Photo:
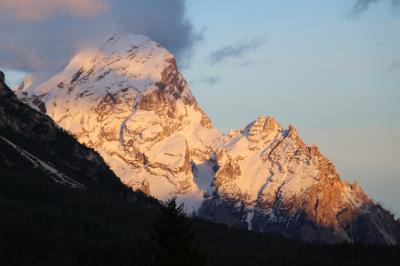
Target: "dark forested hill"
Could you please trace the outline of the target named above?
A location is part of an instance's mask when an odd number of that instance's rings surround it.
[[[18,101],[4,83],[0,81],[0,265],[14,266],[21,265],[71,265],[145,265],[151,256],[150,239],[158,213],[159,203],[141,193],[134,192],[124,186],[108,167],[97,153],[80,144],[72,137],[56,126],[50,118]],[[399,247],[381,247],[356,245],[316,246],[294,241],[281,237],[231,229],[226,226],[193,219],[195,238],[206,258],[206,265],[380,265],[397,265],[400,261]]]

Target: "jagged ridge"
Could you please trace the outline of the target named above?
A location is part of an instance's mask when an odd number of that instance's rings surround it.
[[[230,132],[224,148],[220,150],[216,159],[219,169],[213,184],[214,192],[211,198],[207,199],[200,210],[200,215],[212,220],[264,232],[282,233],[292,237],[299,238],[312,242],[326,242],[333,243],[345,241],[352,242],[362,242],[388,244],[396,244],[399,240],[399,229],[392,215],[373,203],[356,183],[350,184],[341,180],[333,164],[321,154],[317,146],[307,146],[301,139],[293,125],[286,130],[279,125],[273,118],[261,116],[243,130]],[[362,226],[366,227],[362,230],[357,230]]]

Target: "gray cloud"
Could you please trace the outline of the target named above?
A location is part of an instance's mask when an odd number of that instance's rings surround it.
[[[211,53],[209,58],[211,64],[215,64],[223,61],[228,58],[239,58],[244,56],[248,53],[257,49],[264,45],[267,40],[265,36],[259,36],[249,41],[245,39],[230,45],[228,45],[217,50]]]
[[[259,59],[257,60],[245,60],[242,62],[240,62],[240,66],[245,67],[250,67],[262,65],[267,63],[271,60],[265,59]]]
[[[359,16],[363,13],[369,9],[372,4],[375,4],[379,2],[385,1],[387,0],[357,0],[350,12],[350,15],[353,16]],[[400,0],[389,0],[391,3],[393,11],[394,10],[396,10],[400,5]]]
[[[214,85],[220,82],[221,81],[221,77],[217,76],[207,76],[209,77],[205,77],[200,80],[203,83],[205,83],[212,86],[213,85]]]
[[[388,70],[389,72],[397,70],[400,70],[400,61],[393,61],[391,65],[389,66]]]
[[[97,45],[102,42],[112,34],[125,31],[130,31],[149,36],[164,46],[177,56],[180,61],[184,60],[190,54],[194,44],[201,38],[201,34],[196,32],[191,22],[186,16],[185,0],[83,0],[65,0],[61,1],[33,0],[42,3],[57,3],[41,9],[29,10],[17,3],[31,0],[17,0],[0,2],[0,62],[1,66],[9,69],[20,70],[31,72],[52,69],[57,70],[63,67],[77,50]],[[92,4],[97,2],[97,10],[85,10],[86,5],[82,2]]]

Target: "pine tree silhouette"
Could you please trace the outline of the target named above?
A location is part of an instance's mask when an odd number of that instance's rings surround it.
[[[194,234],[191,221],[185,216],[183,204],[177,205],[176,198],[172,198],[164,203],[161,209],[157,223],[155,225],[155,232],[152,237],[153,243],[153,260],[151,265],[164,266],[200,266],[204,265],[204,255],[201,254],[197,245],[194,240]]]

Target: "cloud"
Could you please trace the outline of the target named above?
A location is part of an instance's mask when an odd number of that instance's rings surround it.
[[[360,15],[368,10],[372,4],[375,4],[379,2],[385,1],[387,0],[357,0],[353,7],[350,11],[350,16],[360,16]],[[392,7],[393,10],[396,10],[400,5],[400,0],[390,0]]]
[[[266,43],[267,40],[265,36],[258,36],[249,41],[246,39],[242,40],[230,45],[228,45],[217,50],[211,53],[209,58],[212,65],[216,64],[223,61],[228,58],[239,58],[244,56],[248,53],[252,51],[256,50]]]
[[[54,72],[60,70],[78,50],[95,46],[103,42],[114,33],[129,31],[146,35],[158,42],[178,57],[180,63],[190,55],[194,45],[201,38],[201,34],[196,31],[191,22],[186,16],[186,6],[184,0],[50,0],[0,0],[0,67],[31,72],[53,69]]]
[[[110,6],[103,0],[2,0],[0,3],[0,8],[8,12],[15,14],[16,19],[20,21],[43,21],[61,12],[74,16],[90,17],[107,10]]]
[[[243,67],[251,67],[256,66],[263,65],[270,62],[270,60],[266,59],[259,59],[255,60],[245,60],[241,62],[240,63],[239,65]]]
[[[388,71],[390,72],[398,70],[400,70],[400,61],[393,61],[391,65],[389,66]]]
[[[214,85],[220,82],[221,81],[221,77],[217,76],[207,76],[209,77],[205,77],[200,80],[200,82],[205,83],[212,86],[213,85]]]

